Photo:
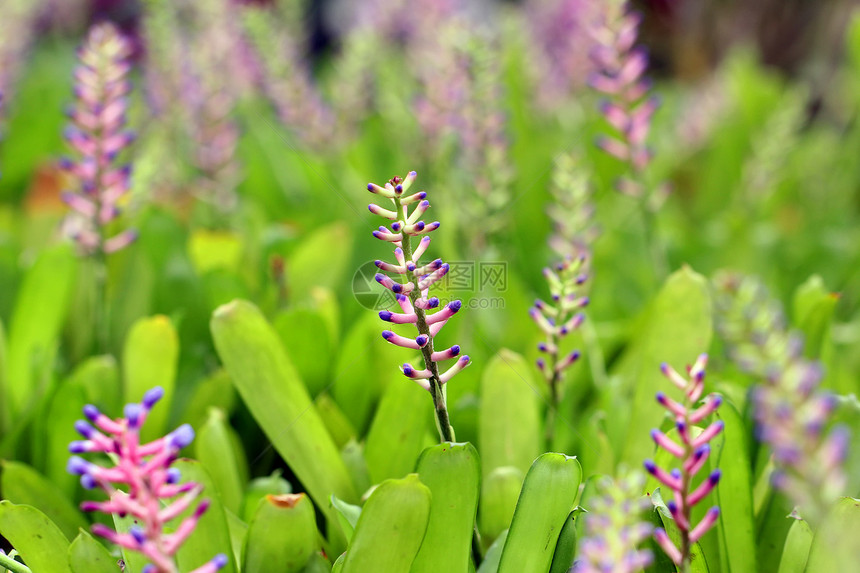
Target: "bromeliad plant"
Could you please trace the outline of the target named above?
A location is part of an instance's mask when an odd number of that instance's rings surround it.
[[[424,368],[419,370],[407,362],[400,367],[405,376],[413,380],[430,393],[434,402],[437,425],[442,441],[455,441],[454,431],[450,422],[443,385],[470,363],[469,355],[461,356],[459,344],[443,350],[434,349],[434,338],[452,316],[463,306],[460,300],[454,300],[432,314],[427,312],[440,306],[440,299],[429,295],[429,288],[449,272],[450,266],[439,258],[420,266],[420,259],[430,245],[430,237],[425,235],[439,228],[440,222],[425,223],[421,218],[430,205],[424,190],[404,197],[418,175],[414,170],[404,178],[394,177],[383,187],[369,182],[367,187],[370,192],[391,200],[394,210],[387,209],[374,204],[369,205],[370,212],[392,221],[390,228],[383,226],[373,232],[373,237],[394,244],[395,264],[378,260],[374,263],[380,270],[402,276],[405,280],[402,284],[381,273],[376,274],[376,281],[393,292],[402,312],[380,311],[379,316],[384,321],[396,324],[414,324],[419,334],[416,338],[407,338],[386,329],[381,336],[390,343],[406,348],[421,351]],[[445,372],[440,372],[439,363],[460,356]],[[412,240],[422,235],[417,245],[413,246]],[[415,205],[410,213],[410,205]]]
[[[723,430],[724,424],[720,419],[712,423],[699,433],[695,432],[696,426],[714,413],[723,401],[718,394],[710,394],[699,407],[695,408],[703,393],[707,355],[702,354],[688,371],[689,378],[685,378],[666,363],[661,366],[662,373],[683,392],[683,400],[679,403],[660,391],[656,396],[657,400],[675,420],[675,426],[680,443],[657,429],[652,430],[651,435],[658,447],[669,453],[681,462],[681,468],[667,471],[650,460],[644,462],[645,469],[673,493],[674,498],[666,504],[680,533],[680,547],[676,546],[662,527],[654,531],[655,540],[682,572],[689,571],[692,546],[715,524],[719,515],[719,507],[713,506],[699,523],[694,525],[691,521],[692,508],[705,498],[719,482],[721,474],[719,469],[713,470],[703,483],[694,489],[693,479],[707,462],[711,452],[709,442]]]
[[[108,501],[87,501],[80,506],[85,512],[97,511],[116,516],[129,516],[136,521],[125,533],[118,532],[102,524],[93,524],[93,532],[121,547],[144,555],[151,563],[143,569],[143,573],[179,573],[174,556],[188,537],[193,533],[200,518],[210,506],[208,500],[201,501],[194,511],[173,529],[169,524],[189,509],[204,487],[194,482],[180,483],[180,471],[171,467],[181,450],[194,440],[194,430],[186,423],[164,437],[148,443],[140,444],[140,431],[151,409],[164,396],[164,389],[157,387],[145,393],[141,402],[126,405],[123,418],[113,420],[90,404],[83,409],[88,421],[76,421],[75,428],[86,440],[71,443],[69,449],[72,453],[106,453],[116,466],[107,468],[76,455],[69,458],[68,471],[81,476],[81,484],[87,489],[100,488],[108,495]],[[225,554],[218,554],[207,563],[195,569],[192,573],[213,573],[228,564]],[[183,496],[167,504],[167,501],[179,495]]]

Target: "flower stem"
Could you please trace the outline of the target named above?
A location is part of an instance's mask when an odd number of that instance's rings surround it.
[[[31,573],[31,570],[25,565],[15,560],[11,557],[3,553],[0,553],[0,566],[11,572],[16,573]]]

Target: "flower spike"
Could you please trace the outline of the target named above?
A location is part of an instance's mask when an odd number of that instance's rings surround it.
[[[109,498],[105,501],[81,503],[81,510],[133,516],[137,524],[126,533],[120,533],[102,524],[93,525],[92,532],[119,546],[141,553],[152,563],[143,569],[154,573],[178,573],[174,556],[182,544],[193,532],[200,518],[210,505],[208,500],[201,501],[193,513],[175,526],[167,524],[191,506],[203,489],[202,485],[192,482],[179,483],[179,471],[170,467],[177,458],[179,451],[190,444],[194,437],[194,430],[186,423],[164,437],[145,444],[140,444],[140,431],[151,409],[164,395],[163,388],[157,387],[144,394],[141,404],[127,404],[124,418],[113,420],[91,405],[85,406],[84,414],[91,423],[78,421],[74,428],[86,439],[70,443],[71,453],[99,452],[110,455],[115,461],[116,467],[103,467],[75,455],[70,458],[67,465],[68,472],[81,476],[81,483],[86,489],[101,488]],[[227,565],[227,557],[220,554],[191,573],[213,573]],[[171,502],[165,501],[180,496]]]
[[[674,493],[674,499],[667,502],[667,506],[680,532],[680,547],[675,546],[662,529],[655,530],[654,536],[657,543],[678,567],[689,566],[692,545],[715,524],[719,511],[715,506],[697,526],[691,527],[691,509],[713,491],[720,479],[721,473],[718,468],[696,489],[691,491],[693,478],[704,465],[710,452],[708,442],[722,431],[724,423],[720,420],[713,423],[695,437],[690,427],[715,411],[723,400],[717,395],[712,393],[706,400],[706,405],[698,409],[692,409],[702,392],[707,355],[703,353],[689,370],[689,378],[685,378],[666,363],[660,366],[663,375],[682,391],[685,397],[681,403],[669,398],[662,392],[657,392],[657,400],[675,420],[679,440],[675,440],[656,429],[650,432],[657,446],[681,461],[681,468],[668,472],[649,459],[644,462],[644,469]]]
[[[430,245],[430,238],[426,234],[438,228],[440,222],[426,223],[419,218],[431,207],[425,191],[405,196],[418,175],[412,170],[405,178],[395,177],[382,186],[371,183],[366,186],[370,192],[391,201],[392,210],[371,204],[370,211],[391,220],[390,228],[381,227],[372,234],[382,241],[396,243],[394,254],[397,264],[375,261],[376,266],[386,272],[395,273],[404,277],[402,284],[381,273],[376,275],[375,280],[394,293],[402,312],[382,311],[378,314],[383,321],[395,324],[415,324],[419,335],[414,339],[402,336],[388,330],[382,331],[382,337],[391,344],[414,350],[421,350],[424,369],[417,369],[407,363],[401,367],[403,374],[430,392],[434,402],[439,431],[442,441],[454,441],[454,434],[448,416],[446,401],[442,386],[471,362],[468,356],[460,356],[460,345],[455,345],[445,350],[434,350],[434,338],[442,328],[462,307],[461,300],[452,301],[433,313],[427,312],[440,306],[439,298],[429,296],[429,289],[449,272],[450,266],[439,258],[421,265],[420,259]],[[442,374],[438,363],[455,358],[458,360]],[[424,235],[413,248],[412,238]]]

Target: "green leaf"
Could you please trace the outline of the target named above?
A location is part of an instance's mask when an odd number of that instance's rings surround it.
[[[357,499],[353,484],[337,449],[315,409],[307,391],[291,363],[276,334],[257,308],[248,302],[238,300],[217,308],[210,323],[216,348],[226,369],[252,415],[300,481],[307,487],[309,493],[329,519],[336,519],[334,511],[329,507],[328,500],[332,493],[348,501]]]
[[[225,508],[235,513],[239,513],[243,499],[244,484],[239,467],[247,462],[244,455],[238,456],[233,446],[235,431],[226,421],[224,413],[214,407],[210,412],[208,421],[199,429],[194,444],[195,457],[206,469],[211,477],[216,489]]]
[[[110,416],[119,412],[119,370],[115,359],[110,356],[96,356],[88,359],[79,365],[68,378],[60,384],[50,401],[45,418],[46,445],[45,476],[54,484],[56,488],[70,498],[80,491],[78,476],[69,474],[66,468],[69,456],[68,446],[71,441],[83,439],[74,428],[75,421],[83,418],[83,407],[91,403]]]
[[[233,554],[237,563],[243,562],[244,556],[244,545],[249,527],[247,523],[231,511],[225,509],[225,513],[227,520]]]
[[[352,253],[353,235],[345,223],[338,221],[317,229],[307,236],[288,258],[286,273],[291,296],[299,300],[309,297],[312,287],[319,286],[332,289],[337,288],[341,283]]]
[[[47,389],[41,386],[35,374],[47,358],[52,355],[68,311],[77,269],[77,259],[70,245],[66,244],[46,249],[39,256],[34,264],[27,272],[19,289],[9,330],[8,343],[8,369],[7,374],[9,408],[13,415],[19,415],[24,408],[33,407],[40,397]]]
[[[741,573],[758,570],[756,562],[756,545],[752,498],[752,479],[749,459],[750,453],[747,441],[744,421],[740,414],[731,403],[725,401],[717,412],[718,417],[725,423],[724,431],[713,441],[714,451],[708,460],[712,469],[720,468],[722,472],[719,484],[715,491],[715,505],[720,506],[720,518],[717,523],[717,530],[721,562],[724,572]]]
[[[834,313],[840,296],[827,290],[820,276],[814,275],[796,289],[794,294],[793,303],[793,322],[801,331],[804,335],[804,355],[811,359],[819,359],[827,341]]]
[[[196,385],[183,413],[180,418],[181,422],[189,423],[193,428],[198,428],[205,424],[209,416],[210,408],[217,408],[228,414],[233,412],[236,402],[236,392],[228,374],[223,369],[219,369],[206,378],[202,380]]]
[[[769,493],[765,495],[760,513],[756,516],[757,538],[756,551],[757,555],[756,559],[761,573],[776,573],[781,557],[787,535],[794,520],[788,516],[792,511],[793,505],[782,493],[771,488]],[[766,480],[770,479],[766,476],[762,476]]]
[[[860,546],[857,542],[857,532],[860,528],[860,500],[846,497],[841,499],[837,502],[821,524],[816,533],[812,543],[806,568],[807,573],[846,571],[850,564],[860,564]]]
[[[4,499],[0,504],[0,533],[19,553],[28,567],[35,573],[72,573],[65,557],[69,549],[69,542],[60,529],[47,516],[37,509],[28,505],[17,505]]]
[[[250,523],[245,546],[242,571],[246,573],[265,573],[271,571],[286,573],[297,573],[303,569],[313,554],[320,550],[320,539],[316,524],[314,506],[304,493],[265,497],[259,504],[256,513]]]
[[[335,495],[331,495],[331,504],[338,513],[338,520],[346,536],[348,542],[350,542],[361,513],[361,507],[356,505],[351,504],[339,499]]]
[[[12,461],[2,461],[2,478],[0,484],[3,494],[3,498],[20,505],[31,505],[38,508],[51,520],[56,524],[67,538],[74,538],[80,528],[87,528],[88,522],[68,498],[63,495],[54,484],[32,468],[23,463]]]
[[[420,480],[429,488],[432,495],[430,516],[425,537],[418,554],[412,564],[411,573],[447,571],[466,571],[471,560],[471,543],[477,509],[481,478],[480,459],[473,445],[469,443],[454,443],[446,442],[425,449],[419,458],[416,469]]]
[[[554,453],[545,453],[536,459],[526,475],[500,562],[499,573],[545,572],[549,570],[558,538],[577,497],[582,475],[580,464],[576,458]]]
[[[202,276],[211,270],[225,269],[231,271],[237,271],[242,261],[242,253],[243,247],[241,237],[233,232],[218,230],[197,229],[191,233],[188,242],[189,257],[198,276]]]
[[[146,391],[160,385],[164,390],[164,397],[151,411],[147,417],[146,423],[141,430],[141,438],[144,442],[153,440],[166,434],[169,430],[168,423],[174,390],[179,352],[179,341],[177,333],[169,318],[163,315],[159,315],[152,317],[139,319],[132,327],[127,336],[124,347],[122,365],[125,392],[124,397],[126,402],[139,402]]]
[[[802,519],[797,519],[792,524],[787,537],[780,561],[778,573],[803,573],[806,569],[807,562],[813,540],[813,533],[806,521]]]
[[[172,465],[181,472],[182,483],[195,482],[203,486],[203,492],[199,499],[209,499],[210,505],[206,512],[200,519],[194,531],[185,541],[176,555],[179,570],[190,571],[203,565],[220,553],[224,553],[228,558],[227,565],[218,571],[222,573],[237,573],[236,563],[232,551],[231,536],[224,507],[219,498],[212,479],[201,463],[192,460],[180,459]],[[196,510],[197,503],[185,510],[173,523],[177,525],[186,517]]]
[[[68,555],[69,565],[73,573],[117,573],[117,558],[111,555],[109,551],[86,531],[81,530],[69,547]]]
[[[280,495],[292,493],[292,488],[290,483],[281,477],[281,470],[276,470],[269,476],[257,478],[251,481],[246,489],[243,504],[243,511],[242,516],[245,521],[250,521],[254,514],[261,499],[268,495]]]
[[[319,311],[306,308],[293,308],[280,312],[272,322],[290,358],[306,385],[311,395],[315,396],[325,389],[329,382],[329,372],[331,368],[331,356],[335,353],[326,320]]]
[[[541,450],[541,428],[539,402],[538,397],[541,393],[541,388],[531,375],[532,369],[522,356],[503,348],[487,365],[481,378],[481,405],[478,440],[482,463],[482,474],[486,478],[494,469],[505,466],[514,466],[526,473]]]
[[[506,466],[494,469],[483,481],[479,515],[479,527],[483,541],[487,544],[491,543],[504,531],[509,530],[525,475],[523,471],[516,467]]]
[[[431,494],[429,489],[421,483],[417,475],[413,474],[403,479],[386,480],[373,491],[363,509],[347,551],[342,571],[346,573],[403,573],[408,571],[419,550],[427,528],[431,505]]]
[[[680,532],[667,507],[662,498],[660,488],[658,488],[651,493],[651,499],[655,508],[655,512],[659,515],[662,526],[676,547],[680,547]],[[700,543],[696,541],[691,549],[690,556],[690,564],[689,573],[709,573],[708,563],[706,559]]]
[[[571,570],[576,555],[577,541],[576,521],[579,510],[573,510],[568,516],[561,531],[555,548],[549,573],[567,573]]]
[[[390,382],[381,400],[372,424],[366,438],[365,449],[365,457],[372,484],[379,483],[385,479],[402,477],[414,470],[415,464],[425,444],[425,438],[430,428],[433,407],[433,403],[429,393],[402,376],[397,376],[396,370],[390,375],[398,378]]]
[[[341,452],[341,456],[346,466],[357,492],[365,492],[372,486],[364,452],[364,445],[353,439],[346,443]]]
[[[632,405],[629,410],[626,438],[622,443],[620,462],[632,467],[642,463],[642,452],[652,451],[653,443],[650,437],[650,430],[661,422],[664,416],[664,411],[654,398],[656,393],[667,388],[670,384],[660,371],[660,364],[665,362],[679,370],[709,348],[712,334],[712,306],[707,280],[685,266],[670,276],[651,305],[647,320],[635,336],[630,350],[629,367],[624,373],[626,387],[624,391],[633,394]]]
[[[349,441],[356,438],[356,434],[355,430],[347,417],[337,404],[328,393],[323,392],[316,397],[315,404],[316,408],[320,416],[333,439],[337,447],[342,449]]]
[[[477,573],[497,573],[505,543],[508,535],[508,530],[506,529],[499,534],[487,551],[482,562],[477,571]]]

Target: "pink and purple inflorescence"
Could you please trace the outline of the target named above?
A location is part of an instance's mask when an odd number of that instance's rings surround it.
[[[193,512],[177,524],[168,524],[189,509],[203,488],[195,482],[180,483],[180,471],[171,467],[181,449],[189,445],[195,436],[191,425],[185,424],[163,437],[145,444],[140,444],[140,431],[151,409],[164,395],[163,388],[157,387],[145,393],[141,403],[126,404],[123,418],[113,420],[91,405],[84,407],[84,414],[89,421],[79,420],[74,428],[86,439],[70,443],[69,450],[74,454],[101,453],[110,455],[115,463],[115,467],[105,467],[88,461],[77,455],[70,457],[67,468],[70,473],[80,475],[81,484],[88,489],[101,488],[109,498],[102,502],[86,501],[80,507],[85,511],[100,511],[105,513],[132,517],[136,522],[127,533],[120,533],[102,524],[93,524],[93,532],[124,548],[139,552],[151,562],[145,573],[177,573],[174,555],[193,531],[210,504],[207,500],[201,501]],[[226,565],[227,556],[220,554],[196,570],[192,573],[213,573]],[[180,495],[178,499],[165,505],[165,501]]]
[[[74,74],[76,103],[70,113],[71,124],[64,135],[78,155],[78,159],[64,159],[60,166],[70,174],[75,182],[76,190],[64,192],[62,197],[77,216],[70,221],[71,234],[83,251],[89,254],[106,254],[122,249],[136,238],[136,232],[130,229],[108,238],[107,226],[120,215],[119,201],[130,189],[130,165],[117,165],[116,159],[135,137],[125,127],[128,102],[131,45],[112,24],[102,23],[93,27],[78,55],[80,63]]]
[[[680,443],[655,428],[650,434],[658,446],[681,461],[681,469],[667,470],[658,466],[651,460],[644,461],[645,469],[673,493],[673,497],[666,505],[680,532],[681,548],[677,547],[669,538],[664,529],[659,528],[654,531],[655,540],[677,566],[689,561],[691,546],[703,536],[717,521],[720,509],[715,506],[708,510],[704,518],[694,526],[691,522],[691,510],[715,488],[720,479],[720,469],[714,469],[699,486],[693,489],[693,479],[707,462],[711,451],[709,442],[723,430],[724,424],[721,420],[713,422],[699,433],[694,432],[694,427],[716,411],[723,401],[718,394],[710,394],[698,408],[693,407],[702,397],[707,356],[703,353],[689,370],[689,379],[685,378],[667,364],[660,365],[663,374],[684,393],[684,402],[677,402],[662,392],[657,393],[657,401],[675,418],[675,426]]]

